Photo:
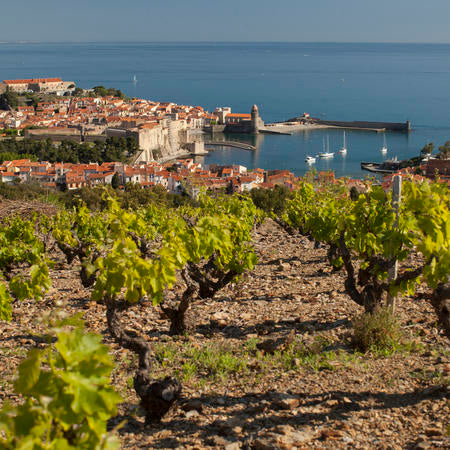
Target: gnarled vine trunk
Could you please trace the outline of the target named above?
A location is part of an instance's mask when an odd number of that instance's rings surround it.
[[[344,237],[341,235],[340,242],[340,251],[347,274],[347,277],[344,284],[347,293],[353,301],[354,301],[359,305],[364,307],[365,311],[371,313],[381,304],[383,297],[384,290],[382,285],[376,282],[376,280],[372,280],[360,291],[358,290],[356,280],[355,271],[351,259],[350,253],[345,243]],[[368,277],[367,271],[360,272],[359,279]]]
[[[340,270],[342,266],[337,266],[335,262],[340,256],[339,248],[337,244],[331,243],[329,246],[327,253],[327,257],[329,264],[333,267],[333,271],[338,271]]]
[[[394,262],[375,258],[369,262],[369,266],[364,270],[360,269],[358,276],[358,284],[365,286],[360,292],[357,287],[354,268],[351,260],[351,256],[345,243],[343,236],[340,237],[340,249],[347,275],[345,282],[346,293],[358,304],[364,307],[366,312],[373,312],[376,307],[382,303],[385,294],[389,292],[390,285],[398,287],[406,281],[415,279],[421,275],[425,267],[431,262],[431,258],[422,265],[413,270],[405,271],[396,278],[391,284],[384,282],[380,282],[376,277],[371,274],[371,269],[376,265],[380,266],[386,271],[392,266]],[[438,321],[444,329],[450,339],[450,282],[445,283],[441,283],[433,293],[430,299],[438,317]]]
[[[239,274],[231,270],[225,272],[217,268],[214,263],[214,257],[211,257],[206,264],[201,267],[189,261],[186,267],[181,274],[186,284],[186,288],[178,301],[175,307],[165,305],[161,305],[162,312],[168,317],[171,323],[169,333],[176,336],[192,329],[196,320],[190,310],[190,306],[193,301],[196,294],[202,299],[209,298],[213,298],[216,293],[232,281]]]
[[[84,264],[82,264],[80,271],[80,279],[83,286],[83,287],[87,288],[92,287],[95,283],[97,278],[97,274],[95,271],[89,275],[88,276],[87,270]]]
[[[190,313],[189,308],[194,298],[197,288],[195,284],[191,282],[184,270],[183,272],[183,277],[185,280],[187,286],[180,299],[176,307],[164,306],[162,303],[161,308],[164,313],[169,319],[171,323],[169,332],[173,335],[177,335],[182,334],[192,329],[194,325],[194,318]]]
[[[440,284],[434,292],[431,298],[431,302],[436,312],[440,324],[443,328],[448,338],[450,338],[450,282]]]
[[[215,258],[211,257],[207,263],[200,268],[197,264],[190,262],[187,265],[187,270],[190,278],[198,284],[199,288],[199,297],[203,299],[209,298],[213,298],[218,291],[227,285],[239,274],[233,270],[223,271],[217,268],[214,263]]]
[[[85,261],[88,256],[87,248],[85,248],[79,241],[77,247],[73,248],[67,245],[62,242],[57,242],[58,246],[65,256],[68,264],[72,264],[73,261],[77,256],[81,264],[80,273],[80,279],[83,287],[87,288],[92,287],[95,283],[97,276],[95,271],[88,276],[87,270],[85,265]],[[98,251],[94,251],[89,258],[89,262],[93,265],[100,255]]]
[[[130,305],[110,298],[105,298],[107,310],[106,314],[109,331],[117,343],[123,347],[136,353],[138,357],[139,363],[134,379],[134,387],[137,394],[141,400],[141,405],[146,413],[146,423],[159,422],[177,400],[181,393],[182,387],[179,381],[171,377],[167,377],[162,380],[152,380],[151,376],[152,362],[152,346],[145,339],[131,331],[125,330],[120,321],[118,312],[124,310]]]

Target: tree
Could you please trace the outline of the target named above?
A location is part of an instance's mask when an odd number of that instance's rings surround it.
[[[95,86],[93,89],[94,93],[96,96],[100,96],[102,97],[108,95],[107,91],[104,86]]]
[[[82,88],[78,87],[76,87],[73,92],[73,95],[76,96],[82,96],[84,94],[84,90]]]
[[[125,98],[125,96],[120,90],[113,88],[108,88],[108,89],[103,86],[95,86],[93,89],[94,94],[99,97],[112,96],[121,98]]]
[[[36,95],[32,95],[30,98],[31,102],[31,105],[36,109],[38,105],[39,101],[39,99]]]
[[[430,142],[431,143],[426,144],[421,151],[421,156],[427,156],[431,154],[434,148],[434,144]]]
[[[14,92],[7,88],[6,92],[0,95],[0,109],[13,109],[17,108],[18,104],[18,95]]]
[[[120,186],[120,180],[119,175],[116,171],[113,176],[111,181],[111,185],[113,189],[118,189]]]
[[[439,159],[449,159],[450,157],[450,141],[446,141],[446,143],[442,146],[439,147]]]

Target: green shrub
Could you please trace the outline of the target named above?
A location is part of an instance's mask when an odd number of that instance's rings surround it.
[[[395,350],[402,341],[402,336],[399,325],[390,307],[377,308],[373,313],[365,313],[358,316],[353,320],[353,331],[352,342],[355,347],[363,352],[372,351]]]
[[[30,201],[37,200],[48,203],[59,203],[61,197],[60,193],[50,188],[43,187],[39,183],[35,182],[13,183],[14,184],[0,182],[0,199],[15,200]],[[0,155],[0,162],[1,160],[1,153]]]
[[[290,191],[287,187],[283,186],[276,185],[271,191],[270,189],[258,188],[252,189],[250,193],[252,199],[255,205],[267,213],[273,213],[279,217],[284,211],[286,204],[287,200],[293,196]]]

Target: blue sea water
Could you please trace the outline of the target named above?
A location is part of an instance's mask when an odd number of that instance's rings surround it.
[[[386,133],[388,157],[405,158],[415,156],[426,143],[433,142],[438,146],[450,139],[450,44],[357,44],[325,43],[63,43],[57,44],[0,44],[0,79],[60,76],[85,88],[101,85],[118,88],[130,96],[202,106],[211,111],[217,106],[230,106],[236,112],[247,112],[256,103],[265,122],[279,121],[308,112],[314,116],[334,120],[412,121],[413,130],[410,134]],[[238,163],[251,167],[291,169],[299,176],[309,170],[304,161],[306,155],[321,152],[328,135],[331,151],[336,151],[342,144],[342,130],[317,130],[306,133],[302,132],[289,136],[261,135],[256,143],[259,149],[255,153],[234,149],[217,150],[205,157],[204,162],[225,164]],[[316,165],[318,170],[333,169],[337,175],[365,176],[360,169],[360,161],[381,161],[383,157],[379,150],[383,143],[383,134],[350,130],[347,134],[347,157],[337,155],[331,160],[319,160]],[[238,138],[252,141],[251,136],[242,136]],[[135,74],[138,83],[132,83]]]

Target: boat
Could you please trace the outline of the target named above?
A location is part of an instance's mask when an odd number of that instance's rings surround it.
[[[369,171],[375,173],[383,173],[388,174],[397,172],[401,167],[402,161],[398,161],[397,157],[392,158],[381,163],[367,162],[361,162],[361,169]]]
[[[329,152],[329,138],[327,135],[327,150],[326,152],[324,148],[324,150],[323,152],[318,154],[318,157],[323,158],[329,158],[334,157],[334,152]]]
[[[342,155],[345,155],[347,153],[346,142],[346,137],[345,132],[344,130],[343,137],[343,147],[340,149],[339,149],[338,153]]]
[[[330,158],[334,156],[334,152],[322,152],[324,153],[320,153],[317,155],[321,158]]]
[[[312,156],[307,155],[305,159],[305,162],[309,164],[315,163],[316,162],[316,158]]]
[[[136,84],[137,82],[137,78],[135,74],[133,77],[133,83]]]
[[[380,150],[381,153],[387,153],[388,150],[386,144],[386,136],[384,133],[384,141],[383,146]]]

